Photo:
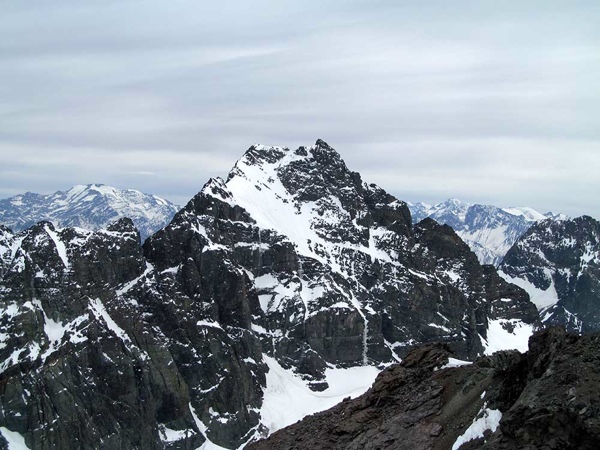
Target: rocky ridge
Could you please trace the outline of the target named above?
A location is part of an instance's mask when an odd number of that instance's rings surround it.
[[[267,439],[247,446],[248,450],[339,449],[349,450],[356,449],[489,449],[595,449],[600,439],[600,374],[597,367],[600,362],[600,335],[596,333],[583,336],[569,335],[561,328],[550,328],[534,335],[529,342],[529,351],[525,354],[505,351],[477,359],[474,363],[466,365],[451,358],[447,346],[432,344],[413,350],[401,364],[386,369],[378,377],[371,389],[359,398],[346,401],[327,411],[310,416],[298,423],[277,432]]]
[[[31,449],[96,447],[111,448],[164,448],[159,432],[170,428],[183,429],[196,426],[191,410],[187,408],[189,395],[184,381],[161,342],[161,336],[141,316],[138,304],[122,302],[117,291],[149,270],[141,254],[138,232],[129,219],[122,219],[105,230],[94,232],[71,228],[57,229],[52,223],[42,222],[14,236],[2,229],[3,242],[10,243],[0,290],[0,361],[0,398],[2,427],[25,436],[26,445]],[[189,443],[202,444],[202,437],[190,436]]]
[[[580,333],[600,330],[600,223],[588,215],[570,220],[546,220],[535,225],[517,241],[507,254],[500,268],[505,279],[526,289],[539,310],[542,322],[548,325],[555,324],[564,325],[570,331]]]
[[[177,211],[179,207],[159,197],[130,189],[124,190],[100,184],[91,184],[87,185],[77,185],[66,191],[61,191],[48,195],[43,195],[29,192],[0,200],[0,223],[16,231],[21,231],[41,221],[49,221],[60,227],[78,227],[94,231],[104,228],[120,218],[131,218],[139,231],[143,240],[168,223]]]
[[[19,233],[0,227],[0,357],[5,361],[0,369],[0,426],[21,434],[30,448],[73,447],[130,448],[194,448],[209,441],[229,449],[239,447],[272,431],[263,411],[269,358],[306,381],[314,391],[329,389],[325,373],[332,368],[387,364],[403,357],[420,342],[442,341],[464,359],[492,352],[503,339],[530,334],[537,322],[537,312],[523,290],[502,280],[492,266],[481,266],[472,251],[451,228],[427,219],[413,226],[407,205],[376,186],[364,183],[358,173],[350,171],[335,150],[319,139],[315,145],[292,150],[281,147],[252,146],[236,164],[226,180],[212,179],[166,226],[141,244],[131,221],[124,220],[96,232],[41,223]]]

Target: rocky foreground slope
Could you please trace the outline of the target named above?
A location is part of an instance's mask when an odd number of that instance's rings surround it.
[[[502,352],[480,358],[472,364],[450,368],[448,347],[441,345],[427,345],[412,351],[401,364],[389,368],[381,373],[371,389],[359,398],[346,401],[327,411],[313,415],[296,424],[279,431],[267,439],[247,446],[249,450],[411,449],[527,449],[595,450],[600,439],[600,333],[579,336],[567,334],[561,328],[551,328],[532,336],[528,353]]]
[[[492,266],[483,266],[451,228],[427,219],[413,226],[407,205],[348,169],[338,153],[321,140],[314,145],[293,150],[281,147],[251,146],[225,180],[213,179],[174,217],[170,224],[140,244],[138,232],[127,219],[95,232],[74,228],[61,228],[45,221],[18,233],[0,227],[0,432],[17,433],[31,449],[64,448],[195,448],[211,442],[226,448],[237,448],[275,430],[265,397],[273,391],[266,376],[277,368],[293,374],[316,391],[329,392],[328,370],[392,363],[422,342],[443,341],[462,358],[474,358],[531,333],[538,320],[537,311],[523,290],[504,281]]]

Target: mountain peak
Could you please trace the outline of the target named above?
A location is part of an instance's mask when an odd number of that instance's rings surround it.
[[[236,163],[227,178],[227,184],[232,179],[238,176],[257,182],[264,179],[269,180],[275,179],[281,173],[287,171],[286,167],[290,167],[294,171],[306,174],[310,172],[315,176],[320,175],[315,172],[330,173],[350,173],[338,152],[319,138],[314,145],[308,147],[302,146],[292,151],[288,147],[257,144],[252,145]]]
[[[318,140],[315,145],[291,150],[286,147],[255,145],[251,147],[235,165],[229,174],[226,184],[237,204],[250,213],[262,228],[282,231],[308,255],[315,257],[314,251],[309,249],[309,243],[321,241],[312,224],[312,213],[318,208],[320,216],[328,218],[327,222],[353,220],[360,209],[365,207],[364,202],[361,198],[363,186],[359,175],[348,170],[340,155],[322,140]]]
[[[464,202],[455,198],[449,198],[449,199],[433,207],[435,208],[442,209],[450,209],[454,211],[466,211],[472,204]]]
[[[210,180],[205,184],[200,193],[202,195],[206,195],[217,199],[223,202],[228,203],[232,203],[233,199],[232,195],[228,188],[226,182],[222,178],[218,177],[208,179]],[[191,200],[193,203],[194,199]]]
[[[318,147],[323,149],[327,149],[335,151],[328,143],[321,139],[317,139],[315,143],[314,147]]]
[[[454,205],[461,206],[468,205],[468,203],[467,203],[455,198],[449,198],[443,203],[449,205]]]
[[[509,281],[520,286],[527,291],[538,308],[545,324],[559,324],[576,333],[600,330],[600,316],[598,310],[600,279],[600,222],[588,216],[582,216],[577,218],[566,220],[547,219],[533,224],[508,251],[500,267]]]
[[[270,146],[259,144],[254,144],[244,154],[240,161],[245,161],[252,165],[264,162],[271,164],[273,164],[281,159],[290,150],[286,147],[276,146]]]

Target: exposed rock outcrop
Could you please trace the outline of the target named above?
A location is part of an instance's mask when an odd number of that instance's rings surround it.
[[[2,342],[0,346],[0,424],[8,429],[24,436],[30,449],[67,448],[164,448],[162,436],[166,429],[190,430],[183,442],[191,446],[204,442],[189,408],[189,393],[185,381],[163,343],[163,337],[145,320],[139,304],[125,301],[117,293],[148,271],[141,252],[139,234],[129,219],[123,219],[105,230],[95,233],[77,229],[56,229],[51,223],[43,222],[10,238],[13,244],[8,250],[11,254],[0,292],[0,322]]]
[[[547,325],[564,325],[568,330],[579,333],[600,330],[600,222],[588,216],[583,216],[575,219],[555,221],[549,220],[536,224],[520,239],[514,245],[507,254],[500,268],[506,279],[526,289],[539,309],[542,321]]]
[[[251,444],[248,450],[337,449],[504,449],[524,448],[533,449],[595,449],[600,441],[600,371],[600,333],[580,336],[566,334],[561,328],[552,328],[534,335],[530,340],[529,353],[503,352],[480,358],[472,364],[451,368],[444,368],[450,358],[447,346],[431,344],[416,349],[400,364],[389,368],[381,373],[371,389],[361,397],[343,402],[330,410],[310,416],[298,423],[277,432],[268,439]]]

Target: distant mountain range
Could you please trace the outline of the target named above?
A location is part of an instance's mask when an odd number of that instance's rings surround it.
[[[45,195],[29,192],[0,200],[0,223],[16,231],[23,230],[43,220],[51,222],[60,227],[78,227],[90,230],[106,228],[110,223],[125,217],[132,219],[143,240],[167,224],[179,209],[179,207],[159,197],[130,189],[120,189],[100,184],[91,184],[87,185],[77,185],[66,191],[59,191],[53,194]]]
[[[542,214],[529,207],[500,208],[488,205],[469,204],[453,198],[433,206],[422,203],[408,204],[411,211],[413,222],[420,222],[425,216],[453,227],[457,233],[471,248],[483,264],[493,264],[499,267],[499,274],[508,281],[524,289],[538,309],[541,322],[545,325],[561,325],[571,332],[580,333],[600,330],[600,223],[587,215],[570,220],[566,215],[550,213]]]
[[[549,213],[542,214],[529,207],[500,208],[496,206],[466,203],[456,199],[451,199],[433,206],[423,203],[408,203],[414,224],[426,217],[432,218],[439,223],[451,226],[457,233],[472,249],[482,264],[500,264],[504,256],[520,236],[524,234],[533,224],[550,218],[555,220],[566,219],[566,215]]]

